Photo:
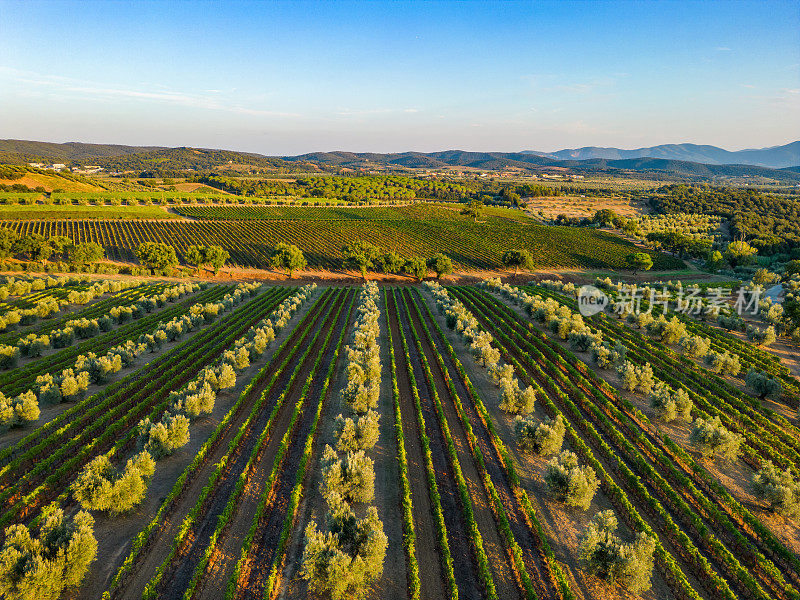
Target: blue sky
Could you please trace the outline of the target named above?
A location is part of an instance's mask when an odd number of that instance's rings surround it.
[[[777,145],[800,138],[800,0],[779,2],[484,2],[291,2],[16,2],[0,0],[0,138],[225,148],[275,154],[290,154],[322,150],[385,151],[460,149],[510,151],[527,149],[550,150],[588,145],[630,147],[679,142],[709,143],[732,149]]]

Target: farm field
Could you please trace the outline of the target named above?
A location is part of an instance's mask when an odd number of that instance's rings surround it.
[[[229,251],[232,265],[253,268],[269,268],[271,250],[280,242],[298,245],[312,269],[339,269],[342,247],[360,239],[403,255],[428,257],[438,252],[446,253],[458,269],[465,270],[494,269],[501,267],[501,256],[509,247],[529,250],[536,268],[626,268],[625,256],[638,250],[634,245],[616,236],[595,230],[544,226],[516,212],[512,217],[505,211],[483,215],[477,222],[453,209],[427,205],[394,208],[254,208],[207,207],[211,214],[226,215],[231,211],[274,211],[281,218],[265,219],[169,221],[101,220],[35,220],[8,221],[2,225],[21,235],[37,233],[47,236],[66,235],[76,243],[94,241],[105,247],[107,258],[127,262],[134,261],[134,250],[144,241],[162,242],[173,246],[182,261],[191,244],[218,245]],[[662,253],[648,251],[652,254],[655,271],[681,267],[682,261]]]
[[[13,220],[92,219],[180,219],[180,215],[172,213],[161,207],[135,206],[107,206],[53,205],[0,205],[0,220]]]
[[[67,518],[90,510],[97,557],[68,598],[326,598],[325,554],[309,555],[312,539],[374,568],[349,574],[344,589],[373,598],[737,599],[793,599],[800,589],[800,524],[769,509],[748,484],[766,460],[797,475],[800,464],[797,417],[783,417],[727,379],[611,317],[591,317],[585,323],[621,344],[631,365],[650,365],[655,380],[688,393],[691,418],[717,418],[741,439],[736,459],[701,455],[691,442],[689,421],[663,421],[638,388],[628,390],[614,368],[598,367],[587,348],[573,345],[526,307],[557,306],[574,311],[575,300],[540,286],[378,287],[375,283],[359,287],[206,285],[90,339],[0,371],[0,392],[11,399],[31,388],[41,410],[35,419],[9,425],[0,435],[0,523],[25,525],[35,533],[56,505]],[[582,556],[586,532],[600,511],[612,511],[620,525],[613,534],[645,557],[639,577],[610,583],[594,575]],[[98,356],[143,343],[117,372],[92,377],[84,393],[51,404],[39,378],[44,373],[70,366],[91,350]],[[136,486],[117,491],[131,506],[104,505],[79,490],[93,467],[106,459],[120,473],[128,473],[144,451],[152,453],[153,467]],[[71,317],[95,318],[113,309],[169,293],[171,284],[152,282],[113,294],[33,328],[37,335],[54,331]],[[574,506],[553,490],[549,470],[564,450],[597,477],[586,498]],[[519,423],[563,423],[563,440],[542,453],[521,445]],[[725,345],[745,362],[781,378],[790,394],[798,383],[763,352],[741,342]],[[342,510],[371,542],[349,546],[315,534],[336,526]],[[188,435],[171,445],[141,423],[162,423],[167,432],[183,416]],[[145,350],[148,332],[167,331],[174,337]],[[354,423],[356,438],[338,425],[348,418]],[[375,419],[374,435],[367,432],[364,419]],[[331,465],[349,465],[333,479]],[[718,347],[727,343],[721,331],[713,338]],[[181,334],[168,323],[184,323]]]

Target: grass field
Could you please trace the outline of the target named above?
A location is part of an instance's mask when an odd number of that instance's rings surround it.
[[[544,226],[518,212],[504,211],[503,216],[484,215],[476,222],[451,208],[432,205],[414,205],[409,207],[348,209],[276,208],[273,219],[173,221],[93,220],[10,221],[5,224],[22,234],[35,232],[45,235],[66,235],[77,241],[96,241],[106,247],[108,258],[131,261],[137,245],[145,240],[160,241],[173,245],[181,257],[191,244],[218,244],[230,251],[232,263],[243,267],[268,268],[271,249],[279,242],[296,244],[304,252],[310,266],[317,269],[339,269],[342,248],[349,243],[362,239],[406,257],[419,256],[427,258],[438,252],[448,254],[458,270],[480,270],[501,268],[501,256],[507,249],[524,248],[530,251],[538,269],[564,268],[625,269],[625,256],[637,250],[634,245],[616,236],[590,229]],[[654,270],[681,268],[683,264],[678,259],[654,252]],[[208,209],[215,212],[226,211],[227,207],[214,207]],[[241,211],[262,209],[244,207]]]
[[[0,220],[31,220],[66,219],[178,219],[182,217],[157,206],[87,206],[55,205],[35,205],[31,206],[15,205],[0,205]]]

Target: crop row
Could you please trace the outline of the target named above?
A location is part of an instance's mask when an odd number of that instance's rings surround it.
[[[256,401],[249,415],[229,444],[227,452],[219,461],[202,493],[184,521],[172,543],[170,553],[145,588],[143,598],[153,597],[159,588],[164,574],[179,550],[185,558],[188,545],[197,549],[191,555],[197,560],[188,583],[180,590],[185,598],[190,598],[203,575],[219,540],[234,513],[248,479],[253,473],[254,465],[263,452],[266,443],[273,438],[276,418],[284,406],[284,402],[306,358],[323,328],[319,329],[301,357],[283,391],[275,400],[275,405],[265,426],[260,430],[253,427],[266,402],[274,394],[276,382],[295,352],[288,355]],[[216,526],[210,534],[200,536],[201,518],[206,519],[212,505],[224,507],[217,515]],[[179,565],[184,574],[182,578],[174,575],[162,587],[161,594],[168,594],[167,588],[175,587],[175,581],[184,581],[192,565],[192,561]],[[304,396],[296,407],[287,433],[283,441],[288,443],[298,415],[302,409]],[[335,303],[331,302],[322,322],[328,321]],[[281,464],[287,444],[282,444],[278,452]],[[236,467],[247,457],[247,461],[241,470]],[[255,378],[263,379],[264,371]],[[248,390],[252,398],[254,387]],[[223,502],[227,493],[227,502]]]
[[[744,448],[745,458],[753,468],[758,469],[762,460],[771,460],[784,468],[791,467],[796,473],[800,473],[800,431],[790,424],[782,426],[768,418],[770,414],[758,401],[742,393],[720,377],[696,365],[691,359],[676,354],[666,346],[656,346],[641,333],[636,332],[616,321],[602,316],[591,321],[602,331],[624,343],[628,350],[628,358],[641,364],[649,361],[657,376],[675,388],[683,388],[689,393],[695,404],[695,410],[713,416],[719,416],[725,426],[745,436],[748,445]],[[577,307],[574,302],[558,294],[551,294],[540,288],[527,288],[531,291],[555,298],[559,302],[573,309]]]
[[[242,391],[238,398],[180,476],[155,516],[135,538],[129,553],[112,580],[108,590],[113,591],[121,588],[142,553],[149,545],[169,514],[176,506],[197,473],[211,458],[217,445],[222,442],[229,431],[237,425],[237,418],[249,402],[256,398],[248,414],[229,443],[227,457],[231,450],[239,445],[239,440],[248,432],[268,401],[272,400],[272,393],[279,377],[283,375],[288,365],[305,345],[305,341],[323,314],[320,309],[330,302],[331,294],[324,294],[318,299],[291,333],[276,350],[271,360],[259,371]],[[180,527],[189,530],[205,500],[212,491],[225,465],[219,461],[214,472]],[[282,404],[276,403],[264,429],[268,430]],[[174,555],[178,548],[179,533],[173,539],[170,556]],[[161,567],[166,567],[169,561],[164,560]]]
[[[452,554],[450,548],[440,494],[436,478],[436,471],[434,467],[430,442],[427,432],[418,389],[412,366],[408,345],[401,323],[395,290],[392,290],[390,307],[388,313],[396,318],[400,341],[402,345],[406,370],[405,376],[408,380],[413,402],[417,426],[424,457],[428,488],[439,544],[441,561],[448,594],[451,600],[458,600],[459,594],[454,571]]]
[[[201,221],[73,221],[65,220],[8,222],[4,224],[20,234],[67,235],[78,243],[92,241],[105,247],[109,258],[132,261],[138,244],[147,241],[164,242],[174,246],[181,258],[191,244],[219,245],[230,252],[232,264],[269,269],[271,249],[281,242],[294,244],[302,249],[311,267],[338,267],[341,248],[355,240],[367,238],[371,243],[406,256],[429,256],[441,251],[451,257],[458,266],[476,268],[499,268],[502,253],[511,247],[527,248],[537,266],[624,266],[624,257],[633,249],[632,245],[614,236],[593,230],[544,226],[533,222],[523,222],[490,217],[480,224],[459,218],[446,228],[440,222],[411,218],[399,221],[373,222],[367,232],[360,221]],[[680,261],[663,254],[654,253],[655,268],[676,266]],[[588,259],[580,249],[588,245],[593,246],[593,257]]]
[[[266,306],[274,303],[276,298],[286,295],[281,289],[255,299],[219,322],[217,326],[202,331],[184,343],[152,361],[143,369],[121,380],[119,384],[98,394],[77,419],[70,422],[68,427],[59,429],[17,458],[4,469],[4,473],[26,474],[7,486],[1,495],[5,511],[0,522],[5,523],[17,518],[27,518],[48,498],[64,489],[74,473],[95,456],[102,454],[105,448],[113,447],[111,453],[132,443],[137,434],[135,425],[144,417],[156,421],[167,407],[170,391],[178,389],[193,377],[195,373],[218,357],[255,322]],[[24,496],[23,489],[31,490]]]
[[[717,525],[716,530],[741,553],[748,554],[744,541],[730,522],[726,519],[720,520],[723,513],[709,509],[716,508],[675,466],[662,450],[654,445],[643,427],[636,427],[635,421],[622,414],[616,406],[619,402],[611,388],[604,384],[602,392],[583,365],[569,352],[546,340],[538,344],[536,336],[528,336],[534,346],[528,349],[539,353],[538,361],[561,367],[562,385],[572,388],[571,396],[583,410],[576,417],[593,419],[594,423],[612,439],[615,447],[624,454],[627,463],[634,466],[638,474],[645,475],[654,492],[688,530],[694,532],[695,537],[710,555],[716,557],[717,561],[736,583],[743,584],[750,593],[762,598],[769,597],[758,582],[706,525],[696,510],[700,510],[708,521]],[[784,583],[783,578],[771,562],[757,551],[752,560],[770,575],[761,575],[761,579],[768,584],[774,583],[774,591],[786,593],[788,597],[795,597],[796,592]],[[673,479],[669,482],[662,476],[662,472]],[[675,489],[682,490],[680,495]]]

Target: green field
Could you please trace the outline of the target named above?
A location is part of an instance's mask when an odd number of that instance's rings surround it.
[[[62,205],[1,205],[0,210],[0,220],[79,219],[180,219],[179,215],[167,212],[164,208],[153,206],[84,206]]]
[[[501,211],[502,216],[482,215],[478,222],[460,214],[456,207],[429,205],[414,205],[394,208],[302,209],[272,209],[277,216],[271,219],[170,221],[92,220],[9,221],[5,224],[21,234],[66,235],[77,241],[96,241],[106,247],[108,258],[130,262],[139,243],[146,240],[161,241],[174,246],[181,257],[191,244],[220,245],[230,251],[232,263],[243,267],[268,268],[270,253],[278,242],[298,244],[312,268],[331,269],[340,268],[341,249],[347,244],[362,239],[407,257],[415,256],[428,257],[438,252],[449,255],[458,270],[501,269],[501,256],[507,249],[528,248],[538,269],[565,268],[624,269],[626,255],[636,251],[636,246],[614,235],[585,228],[552,227],[536,223],[518,211]],[[681,268],[683,264],[673,257],[653,252],[655,270]],[[302,218],[304,211],[317,218]]]

